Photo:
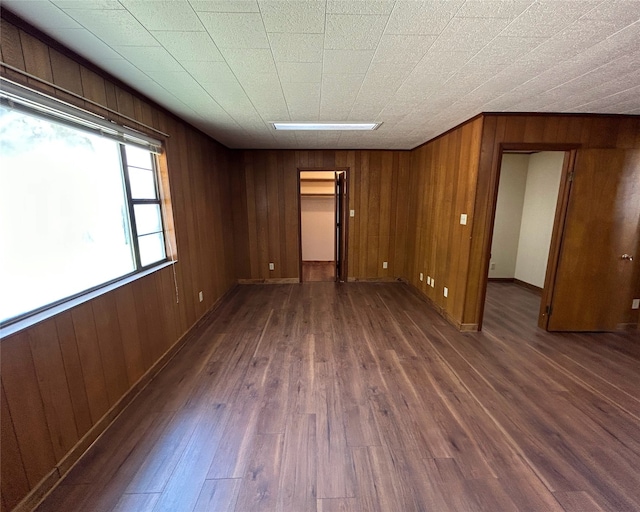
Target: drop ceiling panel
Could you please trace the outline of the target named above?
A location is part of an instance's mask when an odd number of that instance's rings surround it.
[[[3,0],[2,5],[222,142],[234,147],[263,147],[410,148],[483,111],[539,111],[637,113],[640,108],[640,48],[640,2],[627,0],[259,0],[121,0],[70,0],[42,1]],[[381,129],[368,133],[276,133],[269,122],[288,119],[296,121],[326,120],[330,121],[355,120],[383,122]]]

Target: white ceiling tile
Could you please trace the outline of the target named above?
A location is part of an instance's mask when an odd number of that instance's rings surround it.
[[[88,30],[108,44],[112,46],[157,46],[157,42],[144,26],[139,23],[128,11],[122,10],[102,10],[80,9],[73,9],[67,11],[74,19]]]
[[[221,82],[233,82],[237,83],[237,79],[226,62],[196,62],[190,61],[183,63],[184,68],[191,74],[193,78],[200,83]]]
[[[326,31],[324,47],[327,49],[343,49],[370,50],[376,48],[388,19],[388,16],[366,15],[327,14],[326,19]]]
[[[52,0],[52,3],[63,9],[72,9],[76,8],[101,10],[116,9],[124,9],[125,7],[117,0]]]
[[[117,51],[123,57],[143,71],[167,70],[168,71],[180,71],[183,67],[162,47],[158,46],[154,47],[148,46],[114,46],[113,49]]]
[[[478,52],[497,36],[508,24],[509,20],[504,19],[484,18],[453,18],[433,44],[431,51],[446,53],[450,51],[463,51]]]
[[[259,3],[261,13],[267,32],[304,33],[323,33],[325,22],[325,0],[260,0]]]
[[[259,13],[220,13],[204,12],[199,14],[201,21],[211,36],[216,45],[219,49],[226,48],[269,48],[269,44],[260,15]]]
[[[263,79],[271,78],[277,80],[278,78],[276,66],[269,49],[259,49],[223,49],[222,53],[226,61],[239,80],[242,81],[247,78],[256,77]]]
[[[374,51],[366,50],[325,50],[324,55],[324,60],[323,73],[328,74],[365,74],[374,55]]]
[[[327,0],[327,13],[342,14],[382,14],[386,15],[390,14],[394,6],[395,0]]]
[[[414,34],[437,35],[444,29],[464,2],[464,0],[455,0],[434,2],[430,1],[398,0],[390,16],[388,24],[385,30],[385,34]]]
[[[200,32],[184,31],[155,31],[151,33],[164,48],[178,60],[182,62],[189,62],[193,61],[206,62],[223,61],[224,59],[208,33],[204,31]]]
[[[532,4],[534,0],[467,0],[456,13],[456,17],[479,18],[514,18],[518,16]]]
[[[374,62],[418,62],[435,42],[437,36],[413,35],[402,35],[384,34],[380,40],[373,59]]]
[[[131,63],[123,59],[108,59],[110,60],[105,60],[100,63],[102,68],[111,73],[124,82],[132,85],[146,82],[151,79],[147,74]]]
[[[76,28],[72,29],[55,29],[55,35],[56,39],[90,61],[98,65],[105,60],[116,59],[120,59],[122,56],[92,33],[83,28]]]
[[[55,29],[63,29],[80,28],[80,25],[59,8],[47,1],[32,1],[26,2],[23,0],[2,0],[2,7],[26,19],[36,27],[46,32]]]
[[[278,33],[269,33],[268,36],[274,59],[279,62],[322,62],[324,37],[324,34],[300,34]]]
[[[50,2],[3,0],[2,7],[9,9],[225,144],[235,147],[293,147],[410,148],[482,111],[555,111],[639,113],[640,2],[623,0],[409,0],[265,1],[259,5],[255,0],[165,1],[55,0],[81,24]],[[276,134],[266,122],[294,118],[341,121],[352,119],[384,121],[383,127],[376,132],[331,134]],[[386,33],[382,33],[383,22],[388,18]]]
[[[297,62],[281,62],[276,64],[281,83],[312,82],[321,82],[322,78],[322,64],[318,62],[317,63]]]
[[[121,4],[142,24],[149,30],[198,31],[203,29],[202,25],[198,17],[186,0],[179,0],[163,1],[155,0],[151,2],[142,0],[121,0]]]
[[[210,0],[206,1],[192,0],[188,0],[196,12],[259,12],[259,8],[256,0]]]

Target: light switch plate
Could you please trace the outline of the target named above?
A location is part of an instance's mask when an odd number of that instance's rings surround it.
[[[632,309],[640,309],[640,299],[633,299],[632,302]]]
[[[431,281],[431,287],[434,288],[435,284],[435,279],[432,278]]]
[[[424,276],[423,273],[419,273],[419,280],[422,281],[424,280]]]
[[[427,276],[427,284],[430,285],[431,285],[431,277],[429,276]]]
[[[443,291],[444,297],[448,297],[448,288],[446,287],[445,286]]]
[[[462,225],[466,225],[467,223],[467,214],[461,214],[460,217],[460,224]]]
[[[388,267],[388,262],[384,261],[382,267],[384,268],[382,269],[387,269]]]
[[[355,217],[355,210],[351,209],[353,210],[350,210],[350,217]]]
[[[269,270],[274,270],[275,268],[275,267],[274,263],[270,262],[272,263],[269,263]]]

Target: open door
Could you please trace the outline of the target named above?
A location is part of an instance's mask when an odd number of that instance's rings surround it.
[[[346,171],[336,171],[335,176],[335,242],[336,282],[347,281],[347,254],[346,250],[347,240],[347,222],[348,210]]]
[[[640,258],[635,252],[639,245],[638,228],[640,224],[640,150],[589,149],[578,151],[574,169],[572,188],[570,193],[555,280],[548,308],[548,331],[614,331],[624,323],[633,295],[635,268]]]

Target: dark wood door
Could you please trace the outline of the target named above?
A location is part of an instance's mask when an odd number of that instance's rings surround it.
[[[640,257],[635,252],[638,246],[640,221],[640,150],[629,150],[595,149],[578,151],[562,240],[555,282],[553,289],[548,327],[549,331],[614,331],[628,318],[634,288],[635,267]]]
[[[346,172],[336,172],[335,177],[335,217],[336,221],[335,240],[336,281],[347,281],[347,254],[346,250],[347,236],[346,238],[348,210]]]

